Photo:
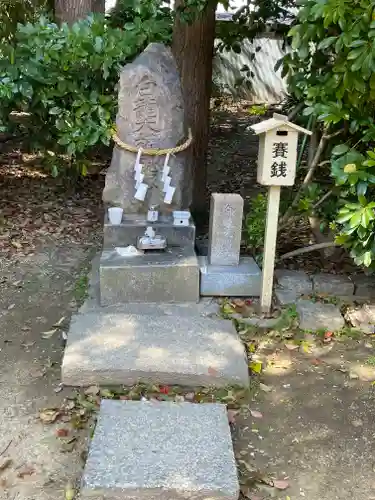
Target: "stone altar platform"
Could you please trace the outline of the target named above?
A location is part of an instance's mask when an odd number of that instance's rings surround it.
[[[185,247],[171,247],[159,252],[154,251],[141,255],[126,257],[122,257],[114,251],[103,251],[100,260],[100,300],[102,305],[107,305],[132,302],[160,303],[171,302],[199,302],[199,271],[198,260],[193,248]]]

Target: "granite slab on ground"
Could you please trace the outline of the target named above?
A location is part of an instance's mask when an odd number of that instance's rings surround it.
[[[296,308],[299,315],[300,321],[299,325],[301,329],[315,331],[322,329],[333,331],[337,331],[344,327],[345,323],[344,319],[340,311],[339,307],[333,304],[329,304],[300,299],[297,302]]]
[[[114,313],[105,313],[99,309],[98,312],[89,312],[75,316],[71,324],[62,365],[62,381],[65,385],[86,386],[94,384],[105,385],[132,385],[138,382],[172,384],[187,386],[202,386],[248,385],[247,361],[243,345],[237,334],[232,322],[199,316],[179,316]]]
[[[365,362],[373,351],[365,346],[369,341],[367,336],[360,340],[333,341],[321,356],[292,351],[276,342],[272,347],[268,342],[259,354],[266,354],[268,362],[261,378],[268,392],[260,391],[250,409],[260,411],[264,417],[255,422],[250,411],[237,416],[238,438],[234,445],[236,454],[243,454],[253,470],[267,471],[270,476],[290,485],[283,491],[260,483],[256,484],[259,491],[251,491],[250,498],[260,500],[375,500],[374,461],[374,444],[375,422],[373,415],[375,396],[369,373],[375,369]],[[352,371],[359,373],[356,378],[351,375]],[[366,366],[366,376],[362,372]],[[258,432],[252,431],[255,425]]]
[[[208,500],[237,500],[239,493],[239,487],[226,407],[220,404],[206,404],[103,400],[93,440],[91,444],[82,482],[81,497],[99,500]]]

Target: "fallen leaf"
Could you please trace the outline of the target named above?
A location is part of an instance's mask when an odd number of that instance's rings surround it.
[[[12,459],[8,457],[2,457],[4,458],[0,458],[0,471],[2,471],[9,467],[12,463]]]
[[[62,317],[52,326],[57,327],[61,326],[61,325],[64,321],[67,318],[64,316]]]
[[[288,488],[289,486],[289,485],[288,481],[284,480],[274,480],[273,483],[274,487],[280,490],[284,490]]]
[[[75,490],[70,483],[68,483],[65,488],[65,500],[74,500],[75,494]]]
[[[54,392],[57,393],[61,392],[63,389],[63,385],[61,383],[56,387],[54,388]]]
[[[14,302],[13,304],[10,304],[7,309],[10,310],[12,310],[15,306]]]
[[[311,351],[311,345],[310,343],[306,341],[302,341],[300,345],[300,349],[305,353],[310,353]]]
[[[323,361],[317,358],[316,358],[312,360],[311,359],[311,363],[316,366],[320,365],[324,363]]]
[[[249,341],[251,342],[247,342],[246,344],[248,352],[253,353],[255,353],[257,349],[257,345],[256,341]]]
[[[50,424],[56,421],[60,414],[59,410],[55,409],[51,408],[53,409],[44,409],[40,411],[39,416],[40,420],[45,424]]]
[[[260,383],[259,386],[260,390],[264,391],[265,392],[271,392],[272,390],[272,388],[271,387],[266,385],[267,384]]]
[[[240,308],[245,306],[246,304],[247,303],[243,300],[237,298],[232,300],[232,304],[233,304],[238,307],[240,307]]]
[[[15,240],[11,240],[11,245],[17,249],[21,249],[22,248],[22,244],[19,241]]]
[[[89,387],[84,391],[85,395],[91,395],[95,396],[99,394],[100,390],[100,388],[98,386],[94,385]]]
[[[250,413],[252,417],[260,419],[261,418],[263,418],[263,414],[259,411],[255,410],[250,410]]]
[[[101,389],[100,391],[100,395],[104,398],[111,399],[114,397],[114,393],[108,389]]]
[[[29,466],[26,466],[19,470],[16,476],[23,479],[26,476],[30,476],[34,474],[35,473],[35,469],[33,467]]]
[[[300,347],[296,344],[292,343],[286,343],[284,344],[287,349],[291,351],[297,350]]]
[[[258,374],[261,373],[262,369],[262,362],[258,361],[252,361],[249,365],[249,367],[253,372]]]
[[[244,466],[247,471],[251,473],[254,473],[254,468],[250,466],[250,464],[244,460],[243,459],[239,459],[241,460],[238,460],[238,464]]]
[[[212,376],[216,376],[218,375],[218,371],[214,368],[213,367],[209,367],[208,370],[208,374]]]
[[[65,428],[60,428],[56,430],[56,436],[59,437],[67,437],[69,434],[69,430]]]
[[[324,343],[330,343],[332,341],[334,333],[331,331],[326,331],[324,335],[323,342]]]
[[[228,409],[227,411],[228,419],[229,424],[235,425],[235,420],[236,414],[237,416],[239,412],[235,410]]]
[[[253,488],[250,488],[252,487],[246,485],[242,485],[240,489],[241,493],[242,493],[243,497],[249,500],[262,500],[261,497],[257,496],[258,495],[253,495],[253,491],[252,493]]]
[[[51,338],[57,330],[55,329],[53,329],[48,331],[42,332],[42,338],[47,339]]]
[[[73,410],[75,408],[76,404],[74,400],[69,400],[65,402],[63,408],[64,410],[69,411]]]

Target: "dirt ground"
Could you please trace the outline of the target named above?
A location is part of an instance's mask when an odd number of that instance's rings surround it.
[[[72,396],[72,391],[60,387],[60,366],[63,349],[63,333],[67,328],[71,312],[75,310],[84,290],[80,272],[98,243],[99,212],[95,193],[100,194],[91,181],[78,190],[37,176],[34,172],[20,171],[17,167],[1,171],[0,181],[2,194],[0,203],[2,220],[0,246],[1,257],[0,320],[1,327],[0,346],[0,498],[10,500],[55,500],[65,498],[65,493],[80,475],[83,462],[81,452],[85,447],[87,430],[75,430],[70,422],[46,425],[39,420],[39,411],[44,408],[60,408],[66,396]]]
[[[375,483],[374,474],[375,466],[374,451],[375,424],[374,413],[375,394],[373,383],[375,379],[373,339],[363,338],[356,340],[346,340],[335,342],[327,349],[320,349],[318,354],[306,355],[280,347],[266,346],[263,350],[269,365],[262,378],[262,385],[251,407],[258,412],[255,418],[249,413],[238,421],[239,433],[235,446],[237,455],[246,462],[254,472],[250,474],[260,479],[248,497],[252,500],[273,498],[285,500],[344,500],[350,498],[357,500],[375,499]],[[283,490],[268,486],[274,479],[281,481]]]

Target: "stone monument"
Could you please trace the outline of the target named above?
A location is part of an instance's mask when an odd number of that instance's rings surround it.
[[[161,44],[152,43],[131,63],[126,65],[121,72],[120,78],[117,121],[116,119],[117,134],[120,140],[140,150],[149,148],[160,149],[172,148],[184,142],[188,136],[188,129],[186,125],[180,81],[175,62],[170,49]],[[154,156],[141,154],[139,158],[143,173],[142,183],[147,185],[147,191],[144,200],[135,198],[134,167],[137,154],[116,146],[114,150],[111,165],[106,176],[103,200],[107,205],[123,207],[125,215],[134,214],[145,215],[151,206],[159,207],[159,213],[169,213],[173,210],[188,210],[191,203],[191,174],[187,169],[183,152],[168,157],[170,184],[175,189],[171,203],[164,203],[165,198],[163,172],[166,155]]]
[[[228,194],[214,193],[211,197],[210,213],[208,257],[200,257],[200,293],[204,296],[259,296],[261,279],[260,269],[252,257],[240,257],[240,251],[243,209],[243,198],[237,194]]]
[[[161,44],[154,43],[149,45],[134,61],[123,68],[120,76],[119,105],[116,123],[117,129],[112,161],[106,176],[103,198],[106,208],[115,206],[123,208],[123,217],[120,225],[110,224],[106,214],[104,224],[104,241],[100,267],[100,293],[102,305],[130,302],[197,302],[199,298],[199,268],[194,249],[195,227],[190,217],[189,209],[192,191],[191,174],[187,167],[184,154],[192,139],[186,123],[180,81],[176,65],[170,49]],[[126,248],[133,248],[127,256]]]

